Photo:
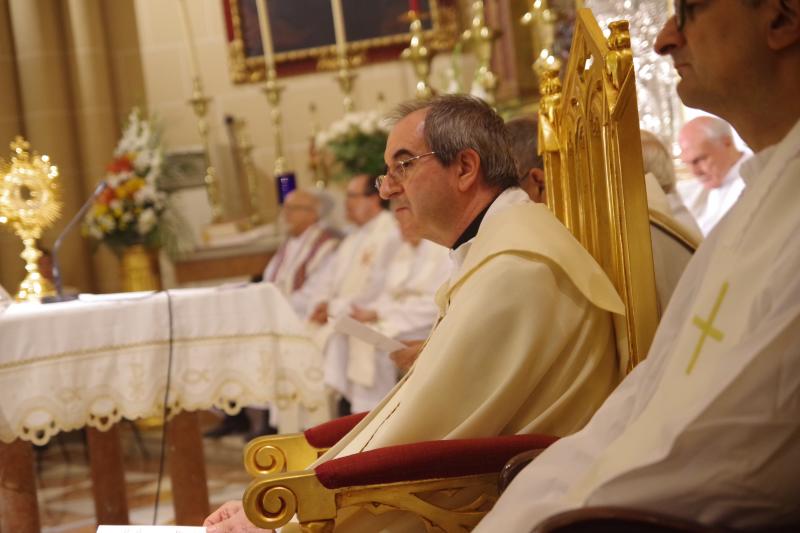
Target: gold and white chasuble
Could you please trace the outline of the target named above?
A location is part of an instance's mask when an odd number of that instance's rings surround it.
[[[624,381],[582,431],[553,445],[522,471],[475,532],[528,532],[543,519],[564,510],[588,506],[631,506],[727,527],[758,528],[767,524],[796,523],[800,518],[800,359],[800,274],[800,121],[782,142],[759,153],[742,167],[748,185],[740,199],[695,254],[662,319],[648,357]]]
[[[622,313],[624,306],[604,272],[544,205],[516,202],[526,194],[516,187],[501,194],[487,213],[459,268],[436,294],[441,316],[413,368],[374,410],[319,461],[381,447],[429,440],[484,437],[520,433],[567,435],[581,428],[620,380],[620,367],[615,350],[611,312]],[[337,531],[383,531],[389,521],[391,531],[419,530],[422,524],[401,513],[388,513],[375,517],[362,511],[337,522]]]

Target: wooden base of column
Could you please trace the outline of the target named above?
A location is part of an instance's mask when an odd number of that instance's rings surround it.
[[[168,422],[167,431],[167,460],[172,483],[176,525],[200,526],[210,512],[202,439],[196,412],[182,412]]]
[[[40,529],[34,467],[34,453],[30,443],[18,439],[9,444],[0,442],[0,532],[31,533],[38,533]]]
[[[86,427],[89,451],[92,486],[97,524],[109,525],[128,525],[129,521],[123,460],[120,439],[119,427],[115,424],[107,432],[102,432],[94,428]]]

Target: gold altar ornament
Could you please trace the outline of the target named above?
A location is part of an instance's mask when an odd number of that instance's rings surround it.
[[[471,26],[462,35],[462,40],[469,43],[478,60],[478,67],[475,73],[472,94],[482,96],[489,104],[494,104],[498,80],[491,68],[492,49],[494,40],[498,38],[499,33],[486,25],[484,5],[483,0],[475,0],[471,5]]]
[[[425,43],[422,22],[415,11],[410,11],[411,20],[410,27],[411,40],[409,45],[401,54],[402,59],[410,61],[413,67],[417,80],[415,87],[415,93],[418,98],[426,98],[431,97],[433,93],[428,80],[430,72],[430,67],[432,59],[432,54]]]
[[[60,216],[62,205],[59,196],[57,167],[52,165],[48,156],[29,152],[30,144],[18,135],[10,145],[12,152],[10,164],[0,158],[0,224],[10,224],[23,243],[24,249],[20,256],[25,262],[27,275],[20,285],[16,297],[17,301],[40,302],[42,297],[56,294],[51,282],[40,274],[37,262],[43,253],[36,247],[36,241],[41,237],[42,231],[53,224]]]

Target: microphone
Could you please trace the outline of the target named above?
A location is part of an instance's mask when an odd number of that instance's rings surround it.
[[[78,222],[83,218],[86,212],[96,199],[108,186],[105,181],[101,181],[87,200],[60,233],[54,244],[53,248],[51,252],[53,277],[57,294],[54,296],[49,296],[42,299],[42,303],[53,303],[73,300],[78,297],[74,295],[66,296],[63,293],[63,287],[60,269],[58,259],[58,253],[64,239]]]

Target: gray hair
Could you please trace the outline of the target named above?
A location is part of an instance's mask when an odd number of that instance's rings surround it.
[[[484,176],[484,181],[487,185],[504,189],[517,185],[516,169],[510,148],[509,136],[502,119],[488,104],[481,99],[466,95],[442,95],[433,98],[409,101],[398,105],[386,118],[389,124],[393,125],[412,113],[421,110],[427,110],[423,131],[423,137],[430,150],[435,152],[435,157],[445,166],[452,164],[460,152],[466,149],[472,149],[478,154]]]
[[[693,120],[692,122],[697,122],[706,139],[713,141],[720,141],[733,138],[733,129],[727,122],[719,118],[711,116],[703,116]]]
[[[507,122],[506,125],[509,135],[512,154],[514,158],[517,170],[518,179],[521,180],[534,168],[543,169],[543,159],[538,153],[538,120],[532,117],[518,117]]]
[[[641,141],[642,147],[644,172],[653,174],[661,187],[665,193],[669,193],[675,190],[675,182],[676,180],[673,160],[668,150],[655,134],[642,129],[641,134]]]
[[[304,189],[316,198],[316,206],[315,206],[318,216],[321,221],[326,221],[333,211],[335,206],[335,201],[329,192],[323,189],[315,188]]]

